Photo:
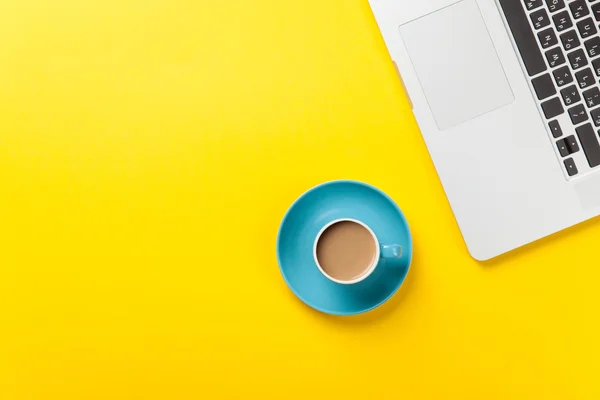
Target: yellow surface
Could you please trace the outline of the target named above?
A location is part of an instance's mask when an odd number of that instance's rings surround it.
[[[1,2],[0,15],[0,399],[180,399],[293,397],[297,398],[510,399],[599,399],[599,221],[594,221],[485,264],[470,259],[366,1],[207,0],[24,0]],[[275,239],[279,221],[294,198],[312,186],[338,177],[368,181],[390,194],[404,210],[415,234],[415,259],[409,278],[397,296],[380,309],[364,316],[340,319],[313,312],[293,296],[280,277],[275,256]]]

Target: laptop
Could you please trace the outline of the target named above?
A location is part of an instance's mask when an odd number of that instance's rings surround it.
[[[392,59],[396,65],[427,147],[470,253],[476,260],[487,260],[592,218],[600,214],[600,0],[370,0],[370,4]]]

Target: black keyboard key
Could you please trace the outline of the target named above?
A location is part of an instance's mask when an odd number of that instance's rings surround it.
[[[594,5],[592,5],[591,9],[596,21],[600,21],[600,3]]]
[[[577,19],[581,18],[588,15],[590,12],[585,0],[576,0],[568,5],[571,11],[574,18]]]
[[[530,16],[530,17],[535,29],[538,30],[549,25],[550,25],[550,20],[546,10],[542,9],[532,12]]]
[[[580,127],[576,128],[576,131],[580,142],[589,164],[593,168],[600,165],[600,145],[596,136],[596,134],[591,124],[588,123]]]
[[[552,18],[555,26],[558,32],[560,32],[570,28],[574,25],[569,14],[566,10],[554,15]]]
[[[557,86],[561,87],[572,82],[573,82],[573,77],[568,67],[567,66],[563,66],[563,67],[557,69],[552,72],[557,85]]]
[[[597,88],[599,87],[591,87],[593,88],[587,90],[583,92],[583,97],[585,102],[588,107],[589,108],[593,108],[599,105],[600,105],[600,89]]]
[[[546,0],[546,4],[550,12],[555,12],[564,8],[565,6],[564,0]]]
[[[513,0],[500,0],[500,3],[526,69],[529,76],[533,76],[539,74],[547,69],[546,65],[532,29],[530,25],[525,11],[519,3]],[[537,1],[526,1],[527,8],[530,10],[538,7],[542,5],[542,0]]]
[[[564,89],[560,92],[564,102],[566,106],[570,106],[580,101],[582,99],[581,98],[577,89],[575,85],[570,86]]]
[[[569,158],[564,160],[564,164],[568,174],[570,177],[574,176],[578,174],[578,171],[574,161],[572,158]]]
[[[542,48],[546,49],[555,45],[559,42],[552,28],[548,28],[548,29],[542,31],[538,33],[538,37],[540,41]],[[536,47],[537,49],[537,44]]]
[[[600,76],[600,59],[596,59],[592,61],[592,66],[596,75],[599,76]]]
[[[574,107],[573,107],[568,110],[571,120],[574,125],[577,125],[581,123],[586,121],[588,118],[588,116],[584,107],[582,104],[579,104]]]
[[[558,149],[561,156],[562,157],[567,157],[569,154],[569,152],[566,141],[564,139],[562,140],[557,141],[556,145]]]
[[[566,60],[562,50],[561,51],[560,47],[556,47],[549,50],[545,53],[546,58],[551,68],[554,68],[566,62]]]
[[[542,0],[524,0],[525,5],[526,7],[529,11],[539,7],[542,6]],[[521,7],[517,4],[514,4],[518,7]],[[513,3],[515,3],[514,0]]]
[[[600,127],[600,108],[598,108],[591,111],[590,114],[593,122],[596,127]]]
[[[585,39],[597,33],[597,30],[594,22],[592,18],[585,18],[587,19],[581,21],[577,23],[577,27],[580,34],[583,39]]]
[[[579,39],[575,30],[572,30],[560,35],[560,39],[562,44],[564,48],[567,52],[579,46],[581,44],[580,43]]]
[[[590,68],[586,68],[586,69],[580,71],[575,74],[576,79],[579,85],[579,88],[583,89],[591,85],[595,84],[595,78],[591,69]]]
[[[568,58],[572,68],[576,70],[583,67],[587,65],[587,59],[585,55],[585,52],[581,48],[572,52],[567,55]]]
[[[538,30],[549,25],[550,25],[550,19],[545,9],[540,9],[530,14],[530,18],[534,26],[535,30]]]
[[[571,135],[565,139],[569,153],[569,154],[573,154],[579,152],[580,150],[579,146],[576,139],[574,135]]]
[[[551,119],[560,115],[564,113],[564,109],[559,98],[555,97],[541,104],[542,109],[546,118],[547,119]]]
[[[548,123],[548,124],[552,134],[554,138],[558,138],[562,136],[563,134],[562,130],[558,121],[557,120],[553,120]]]
[[[555,86],[549,74],[545,74],[540,76],[533,79],[532,84],[536,93],[538,100],[542,100],[554,95],[557,93]]]
[[[590,58],[596,57],[596,56],[600,54],[600,37],[597,36],[593,38],[588,40],[584,43],[585,47]]]

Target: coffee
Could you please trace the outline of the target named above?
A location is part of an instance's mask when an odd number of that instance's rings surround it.
[[[341,281],[351,281],[359,278],[369,271],[375,262],[377,254],[377,243],[369,230],[360,224],[350,221],[341,221],[332,225],[325,230],[320,237],[316,249],[316,256],[320,266],[326,274],[335,279]]]

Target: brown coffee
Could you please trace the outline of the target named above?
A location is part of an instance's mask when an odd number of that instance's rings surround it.
[[[366,273],[374,263],[377,252],[377,244],[369,231],[363,226],[357,223],[350,221],[341,221],[327,228],[322,234],[317,244],[316,253],[317,259],[321,267],[327,275],[340,281],[351,281],[360,277]]]

